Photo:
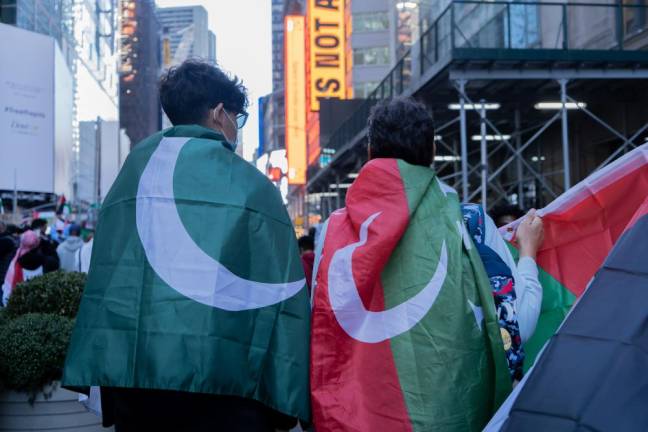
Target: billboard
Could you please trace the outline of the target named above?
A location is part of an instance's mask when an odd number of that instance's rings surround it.
[[[345,0],[308,0],[310,69],[310,111],[319,112],[319,98],[332,98],[345,99],[347,95],[346,74],[346,57],[345,4]]]
[[[8,25],[0,24],[0,68],[0,189],[10,190],[14,188],[14,178],[19,191],[54,193],[54,38],[20,29]]]
[[[288,15],[285,19],[285,39],[285,134],[288,163],[288,179],[290,185],[302,185],[306,183],[307,156],[306,141],[306,96],[305,43],[305,18],[301,16]]]

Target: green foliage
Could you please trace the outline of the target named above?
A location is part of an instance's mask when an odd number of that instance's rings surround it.
[[[51,314],[33,314],[29,313],[18,317],[4,324],[0,329],[0,380],[6,388],[16,391],[27,392],[33,400],[39,392],[43,391],[43,387],[61,378],[67,349],[74,323],[72,319]]]
[[[86,279],[85,274],[70,272],[53,272],[32,279],[16,286],[11,295],[6,309],[9,318],[15,318],[25,314],[32,313],[54,314],[62,317],[75,318],[77,313]]]

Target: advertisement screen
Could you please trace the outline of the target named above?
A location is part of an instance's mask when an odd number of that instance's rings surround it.
[[[0,85],[0,189],[9,190],[14,189],[14,179],[18,190],[54,193],[54,51],[54,40],[49,37],[7,25],[0,24]]]
[[[345,99],[347,95],[345,57],[346,59],[345,6],[344,0],[309,0],[308,9],[309,25],[310,77],[310,110],[314,112],[319,111],[319,98],[332,98]]]
[[[302,185],[306,183],[307,156],[306,141],[306,98],[305,94],[306,86],[305,53],[305,20],[303,16],[286,16],[285,21],[285,108],[286,147],[288,162],[288,180],[291,185]]]

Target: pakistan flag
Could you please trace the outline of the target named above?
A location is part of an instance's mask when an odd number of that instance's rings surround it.
[[[284,414],[306,420],[310,420],[308,369],[309,357],[309,300],[294,232],[277,190],[259,171],[233,153],[220,134],[198,126],[178,126],[152,136],[134,148],[101,208],[88,279],[67,357],[63,380],[65,386],[102,386],[172,390],[253,398]]]

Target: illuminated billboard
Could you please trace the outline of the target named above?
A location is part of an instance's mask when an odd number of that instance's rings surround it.
[[[305,17],[289,15],[285,19],[285,107],[285,134],[288,165],[288,180],[291,185],[302,185],[306,183],[307,156],[306,135],[306,100],[305,37]]]
[[[310,111],[315,112],[319,111],[319,98],[334,98],[343,99],[347,98],[346,61],[345,0],[308,0],[309,34],[310,68]]]

